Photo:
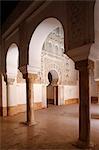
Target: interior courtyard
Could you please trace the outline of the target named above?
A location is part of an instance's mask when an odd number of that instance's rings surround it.
[[[5,21],[2,26],[0,49],[0,146],[1,150],[26,150],[30,149],[37,150],[79,150],[81,149],[86,150],[88,149],[99,150],[99,4],[98,0],[86,1],[45,1],[19,1],[15,8]]]

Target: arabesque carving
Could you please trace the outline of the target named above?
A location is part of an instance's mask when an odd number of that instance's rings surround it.
[[[50,34],[47,38],[44,44],[42,49],[41,60],[41,82],[45,84],[47,84],[49,83],[48,78],[48,74],[51,70],[55,70],[58,74],[58,78],[59,78],[58,84],[67,85],[73,85],[77,84],[77,71],[75,69],[74,63],[68,56],[64,54],[64,35],[62,27],[61,28],[57,28],[52,32]]]

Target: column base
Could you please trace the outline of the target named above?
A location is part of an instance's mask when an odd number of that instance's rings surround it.
[[[35,121],[31,122],[26,122],[26,125],[29,126],[33,126],[37,124],[37,122]]]
[[[36,125],[38,123],[36,121],[30,122],[29,122],[25,121],[27,122],[22,122],[20,123],[26,126],[30,126],[28,127]]]
[[[88,149],[92,150],[93,149],[95,145],[94,144],[90,142],[91,143],[87,143],[79,140],[78,141],[72,144],[74,146],[81,149]]]

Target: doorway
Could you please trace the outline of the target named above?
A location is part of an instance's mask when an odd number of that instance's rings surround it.
[[[58,105],[58,83],[57,85],[58,81],[58,75],[56,71],[55,70],[51,70],[48,74],[49,85],[47,87],[47,107],[54,105]]]

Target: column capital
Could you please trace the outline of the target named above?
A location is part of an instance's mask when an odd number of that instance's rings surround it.
[[[15,76],[10,75],[8,74],[4,74],[4,80],[6,83],[7,84],[13,84],[15,81]]]
[[[88,69],[92,71],[94,70],[94,61],[93,61],[89,59],[88,62]]]
[[[22,76],[26,79],[28,79],[32,82],[35,82],[38,76],[37,74],[25,73],[27,74],[25,74]]]
[[[19,69],[20,71],[23,75],[27,73],[27,65],[23,65],[25,66],[21,66]]]
[[[16,79],[11,78],[7,78],[7,82],[6,80],[7,84],[13,84],[15,80]]]
[[[85,68],[89,70],[93,70],[94,68],[94,62],[91,60],[87,59],[85,60],[77,61],[75,64],[75,68],[80,71],[85,69]]]
[[[25,79],[30,79],[33,83],[35,80],[35,83],[41,83],[41,78],[39,72],[40,74],[40,72],[39,68],[36,68],[32,66],[26,65],[19,68],[19,69],[23,75],[24,80]]]

